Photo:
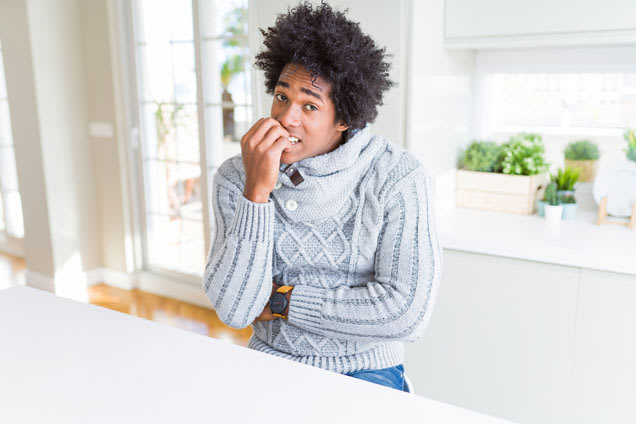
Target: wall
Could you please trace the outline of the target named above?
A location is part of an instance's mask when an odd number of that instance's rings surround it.
[[[455,168],[458,148],[467,143],[471,133],[472,115],[471,109],[474,65],[474,51],[448,51],[444,49],[444,0],[431,0],[426,2],[414,1],[412,14],[411,71],[410,94],[408,147],[434,176]]]
[[[93,146],[96,181],[96,197],[100,225],[102,258],[100,266],[122,272],[134,270],[130,255],[126,256],[126,236],[129,223],[126,219],[125,201],[127,193],[125,182],[126,168],[125,155],[121,155],[126,140],[121,140],[122,134],[116,130],[116,89],[113,72],[111,37],[108,2],[104,0],[83,0],[80,5],[87,93],[87,116],[89,132],[88,142]]]
[[[25,255],[27,270],[26,280],[29,285],[71,296],[80,296],[87,279],[86,272],[98,269],[102,264],[100,221],[96,196],[94,149],[87,133],[88,114],[96,109],[89,111],[85,57],[82,6],[85,12],[93,12],[89,5],[80,1],[12,0],[0,3],[2,43],[5,49],[5,64],[9,103],[15,142],[19,184],[21,188],[25,223]],[[103,76],[97,75],[89,82],[95,87],[102,87],[103,92],[93,92],[95,102],[108,104],[109,93],[112,98],[112,89],[102,85]]]

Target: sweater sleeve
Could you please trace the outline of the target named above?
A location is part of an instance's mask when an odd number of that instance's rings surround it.
[[[206,294],[222,322],[233,328],[244,328],[251,324],[256,317],[260,315],[269,299],[272,288],[273,239],[274,227],[274,206],[271,200],[264,204],[254,203],[245,198],[240,190],[217,172],[213,180],[212,201],[215,220],[215,233],[213,243],[209,252],[203,278],[203,287]]]
[[[290,323],[309,331],[333,338],[372,341],[394,340],[413,341],[421,336],[432,313],[442,267],[442,254],[434,228],[434,213],[431,203],[430,178],[421,171],[417,175],[412,175],[403,180],[387,198],[382,228],[379,236],[375,259],[375,279],[357,287],[341,287],[329,289],[306,286],[296,286],[291,295],[288,319]]]

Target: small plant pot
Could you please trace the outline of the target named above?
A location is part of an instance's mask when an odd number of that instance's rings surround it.
[[[598,160],[571,160],[565,159],[565,166],[576,169],[580,169],[579,182],[589,182],[594,181],[597,172],[598,166]]]
[[[563,212],[563,205],[551,205],[547,204],[544,206],[545,212],[545,217],[546,221],[550,224],[559,224],[562,218]]]
[[[563,208],[563,212],[562,217],[563,220],[570,220],[575,219],[578,206],[576,203],[571,203],[567,204],[562,204]]]
[[[574,199],[575,194],[575,190],[557,190],[557,198],[559,199],[560,203],[571,203],[569,202],[564,201],[564,199],[570,198]]]
[[[536,204],[537,206],[537,212],[538,216],[543,217],[544,217],[545,213],[545,209],[544,209],[547,202],[543,200],[537,200]]]

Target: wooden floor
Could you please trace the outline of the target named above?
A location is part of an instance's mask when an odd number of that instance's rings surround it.
[[[240,330],[234,330],[224,325],[218,318],[215,312],[209,309],[161,296],[139,290],[125,290],[108,286],[103,283],[88,287],[88,299],[89,303],[182,329],[228,341],[245,346],[252,332],[251,328]],[[0,289],[18,285],[24,285],[24,260],[0,253]]]

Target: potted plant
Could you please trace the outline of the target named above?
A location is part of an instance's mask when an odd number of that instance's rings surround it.
[[[569,143],[564,151],[565,161],[565,166],[571,168],[580,170],[580,182],[586,182],[593,181],[597,171],[600,153],[597,145],[589,140],[580,140]]]
[[[628,144],[626,151],[626,155],[629,160],[636,162],[636,137],[634,129],[627,128],[624,134],[624,137]]]
[[[533,214],[535,207],[535,203],[539,190],[549,181],[549,177],[546,173],[548,165],[545,161],[543,144],[539,135],[522,133],[511,137],[507,143],[500,145],[491,141],[475,141],[470,144],[462,156],[459,169],[456,176],[456,203],[458,207],[465,207],[526,214]]]
[[[577,203],[576,203],[574,187],[580,175],[580,169],[575,169],[568,167],[558,169],[558,170],[556,175],[551,175],[551,181],[557,185],[557,196],[559,203],[563,205],[563,219],[572,219],[575,217],[577,209]]]
[[[562,218],[563,206],[559,202],[557,194],[557,183],[552,182],[546,187],[545,194],[546,203],[545,208],[545,218],[548,223],[553,224],[559,224]]]
[[[537,215],[541,217],[544,217],[545,213],[545,205],[548,203],[545,197],[545,188],[543,191],[543,195],[541,199],[537,199],[536,203],[537,211]]]
[[[544,155],[544,146],[541,136],[537,134],[527,133],[521,133],[511,137],[509,141],[503,145],[502,173],[512,175],[523,175],[528,176],[541,174],[546,172],[548,168],[548,164],[545,160]]]
[[[465,170],[477,172],[501,172],[502,147],[493,141],[480,141],[478,140],[473,142],[466,148],[460,161]]]

